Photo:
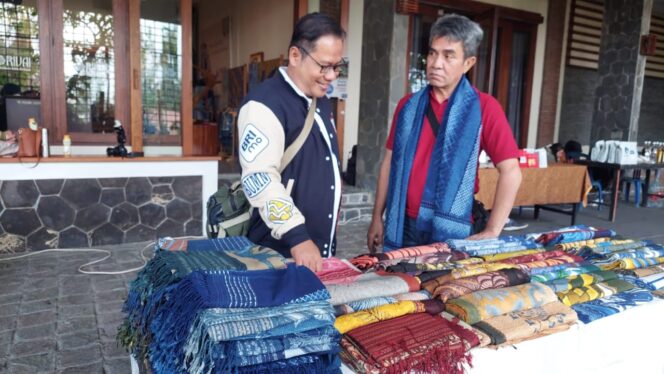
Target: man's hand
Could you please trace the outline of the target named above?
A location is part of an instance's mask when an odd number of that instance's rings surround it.
[[[383,243],[384,229],[384,224],[381,216],[377,218],[373,218],[369,227],[367,235],[367,245],[369,252],[373,254],[377,252],[379,247],[381,247]]]
[[[486,229],[476,234],[470,236],[465,239],[470,240],[478,240],[489,239],[493,239],[498,237],[500,233],[501,232],[487,227]]]
[[[307,240],[291,248],[291,254],[297,265],[301,265],[305,266],[314,272],[322,271],[322,258],[319,250],[317,246],[311,240]]]

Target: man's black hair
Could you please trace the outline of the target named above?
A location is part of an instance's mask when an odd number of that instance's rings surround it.
[[[315,51],[315,44],[318,39],[324,36],[331,35],[345,40],[346,33],[337,21],[325,14],[314,12],[306,15],[299,19],[294,28],[289,48],[293,46],[303,48],[309,52]]]
[[[572,140],[567,141],[564,146],[564,151],[567,159],[574,160],[583,158],[587,158],[587,155],[582,153],[582,146],[578,141]]]

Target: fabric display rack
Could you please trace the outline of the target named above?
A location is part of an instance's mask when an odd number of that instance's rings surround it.
[[[664,311],[664,247],[649,241],[617,237],[616,232],[578,225],[549,232],[478,241],[455,240],[377,254],[366,254],[349,260],[333,258],[324,260],[323,271],[315,274],[267,248],[256,246],[245,238],[193,240],[161,239],[156,246],[155,255],[132,283],[124,309],[126,318],[118,333],[118,341],[130,351],[133,358],[155,373],[463,373],[585,373],[664,372],[664,360],[655,341],[664,331],[659,319]]]

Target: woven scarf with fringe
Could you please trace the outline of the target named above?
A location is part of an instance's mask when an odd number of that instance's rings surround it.
[[[149,329],[152,334],[149,353],[153,365],[160,372],[175,372],[181,369],[183,362],[182,348],[188,337],[189,332],[200,311],[210,308],[248,308],[271,307],[285,304],[329,299],[329,294],[318,278],[307,268],[291,264],[286,269],[247,271],[193,271],[178,283],[167,287],[152,296],[141,321],[150,325],[139,326],[145,331]]]
[[[469,349],[479,344],[478,337],[454,322],[446,320],[439,315],[431,315],[427,313],[415,313],[357,328],[344,335],[341,342],[342,348],[342,360],[358,372],[367,373],[390,373],[398,374],[411,372],[428,373],[443,373],[458,374],[463,373],[465,364],[470,365],[472,360]]]
[[[466,238],[471,232],[471,210],[473,201],[481,130],[481,112],[479,96],[464,75],[460,81],[448,101],[435,142],[416,224],[420,237],[426,237],[431,242],[457,238]],[[428,86],[411,96],[403,107],[398,116],[395,132],[388,187],[384,247],[387,251],[403,247],[403,236],[408,185],[413,162],[430,99],[430,87]]]
[[[240,367],[263,364],[273,361],[278,361],[309,354],[329,354],[337,350],[340,334],[333,328],[334,316],[331,306],[324,299],[300,303],[292,303],[269,308],[214,308],[203,311],[192,327],[187,342],[184,347],[186,368],[191,372],[201,372],[205,371],[224,372],[233,371]]]

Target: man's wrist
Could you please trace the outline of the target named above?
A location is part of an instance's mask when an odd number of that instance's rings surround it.
[[[492,225],[487,225],[487,227],[482,231],[484,231],[495,236],[499,236],[502,230],[502,226],[500,227],[499,227]]]

